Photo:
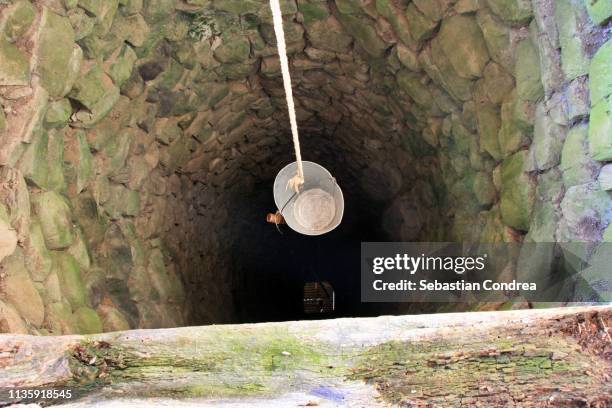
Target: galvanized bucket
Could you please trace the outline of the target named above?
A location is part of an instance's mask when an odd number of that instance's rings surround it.
[[[275,203],[288,226],[297,232],[306,235],[321,235],[331,231],[339,225],[342,219],[344,210],[344,201],[342,192],[335,179],[325,168],[313,162],[303,161],[304,181],[298,194],[288,186],[288,182],[297,174],[297,163],[293,162],[282,169],[276,177],[273,189]]]

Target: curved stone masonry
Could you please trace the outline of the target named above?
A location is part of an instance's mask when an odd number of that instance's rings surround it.
[[[271,181],[278,169],[292,158],[287,116],[269,8],[265,0],[1,0],[0,11],[0,331],[48,334],[80,333],[233,321],[232,280],[226,246],[236,235],[231,210],[257,184]],[[283,0],[282,5],[305,158],[327,164],[391,240],[534,241],[611,241],[612,139],[612,43],[610,39],[610,2],[603,0]]]

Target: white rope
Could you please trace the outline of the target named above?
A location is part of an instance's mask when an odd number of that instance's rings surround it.
[[[270,0],[270,5],[272,13],[277,44],[287,104],[297,164],[297,174],[289,181],[288,185],[299,194],[299,188],[304,182],[304,178],[299,137],[296,116],[295,107],[292,90],[292,86],[286,49],[286,45],[283,27],[283,23],[279,0]]]

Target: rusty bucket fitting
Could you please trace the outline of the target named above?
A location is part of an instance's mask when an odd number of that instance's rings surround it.
[[[282,224],[286,223],[282,215],[278,212],[276,213],[268,213],[266,217],[266,222],[271,223],[278,225],[278,224]]]

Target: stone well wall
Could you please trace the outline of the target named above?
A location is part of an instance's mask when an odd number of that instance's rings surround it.
[[[270,12],[264,0],[0,0],[0,331],[58,334],[233,321],[232,271],[226,254],[235,234],[231,212],[235,202],[260,182],[270,181],[279,167],[291,160],[290,137]],[[612,43],[610,39],[610,2],[605,0],[286,0],[282,3],[305,158],[329,163],[391,240],[538,241],[611,241],[612,144]]]

